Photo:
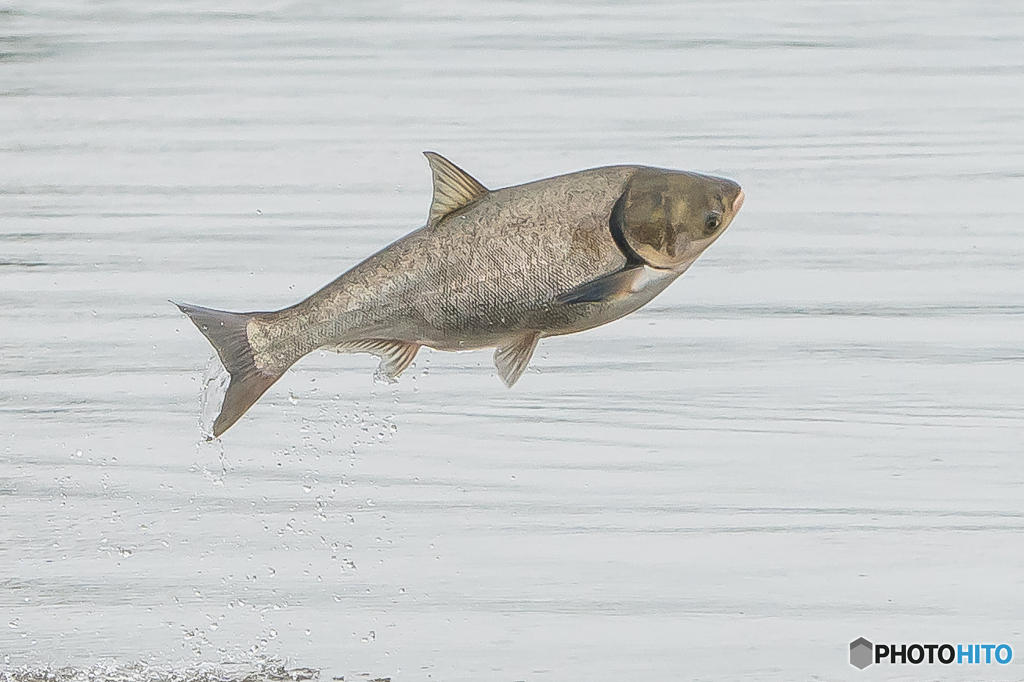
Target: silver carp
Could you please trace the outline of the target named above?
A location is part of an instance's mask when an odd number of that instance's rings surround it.
[[[375,253],[300,303],[274,312],[233,313],[176,303],[214,346],[231,379],[212,435],[221,436],[294,363],[315,349],[372,353],[381,359],[380,373],[394,380],[411,364],[421,346],[450,351],[495,347],[494,361],[501,379],[509,388],[521,377],[540,338],[578,332],[613,321],[642,307],[682,274],[731,222],[745,199],[740,186],[729,179],[642,166],[608,166],[491,191],[441,155],[425,152],[433,175],[433,199],[426,225]]]

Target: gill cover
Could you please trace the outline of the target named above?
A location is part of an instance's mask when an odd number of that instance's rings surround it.
[[[612,213],[613,232],[618,232],[633,252],[648,265],[661,269],[672,269],[691,262],[725,229],[732,217],[732,208],[740,191],[738,184],[725,179],[691,173],[667,171],[643,167],[632,177]]]

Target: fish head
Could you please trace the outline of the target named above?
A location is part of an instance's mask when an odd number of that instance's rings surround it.
[[[739,185],[728,179],[687,172],[642,168],[631,178],[616,205],[612,217],[629,247],[651,267],[662,269],[678,269],[687,267],[727,228],[743,203],[744,195]]]

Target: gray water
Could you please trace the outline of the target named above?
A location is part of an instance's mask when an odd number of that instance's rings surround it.
[[[0,670],[10,679],[100,680],[321,678],[417,680],[850,679],[1021,678],[1024,589],[1024,412],[1024,9],[1017,3],[920,2],[492,3],[14,3],[0,6]],[[211,348],[168,299],[239,311],[288,306],[424,221],[431,196],[424,149],[442,152],[492,188],[611,163],[639,163],[725,175],[744,185],[747,201],[735,223],[683,278],[639,313],[595,331],[543,341],[528,372],[511,392],[500,384],[487,353],[424,353],[395,387],[373,384],[373,357],[314,354],[297,365],[218,443],[201,442],[199,394]],[[875,642],[1010,643],[1016,656],[1008,666],[897,666],[861,673],[847,663],[849,642],[862,635]]]

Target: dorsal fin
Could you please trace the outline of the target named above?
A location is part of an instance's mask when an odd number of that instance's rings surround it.
[[[446,215],[469,204],[486,195],[490,191],[467,173],[437,153],[427,151],[423,152],[429,163],[433,178],[433,197],[429,215],[428,224],[434,224]]]

